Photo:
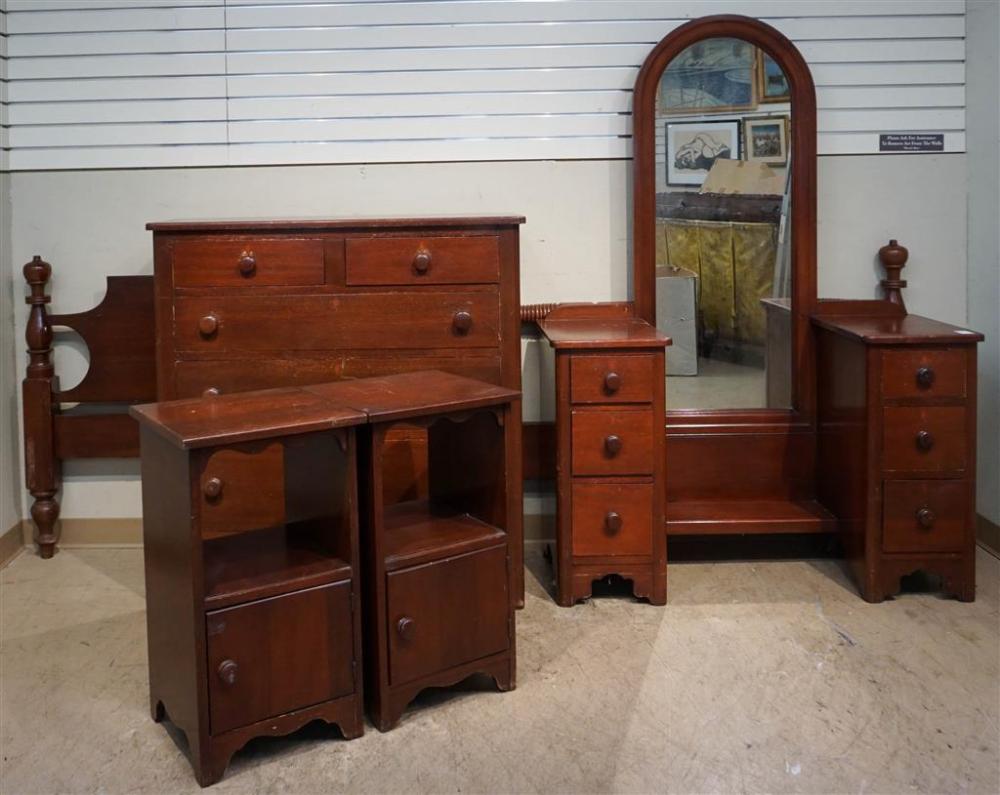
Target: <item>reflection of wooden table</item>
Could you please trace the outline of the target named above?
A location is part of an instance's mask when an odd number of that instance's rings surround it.
[[[666,364],[666,375],[696,376],[698,372],[697,345],[697,301],[698,275],[691,270],[666,266],[656,268],[656,310],[657,328],[674,341],[667,353]]]
[[[766,407],[771,408],[787,408],[791,406],[791,379],[792,341],[790,298],[760,298],[766,314],[765,365],[766,391]]]

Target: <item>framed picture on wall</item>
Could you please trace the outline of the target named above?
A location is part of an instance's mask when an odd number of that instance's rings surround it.
[[[679,122],[667,122],[665,126],[666,183],[674,185],[702,185],[716,159],[740,159],[739,133],[740,125],[738,120],[723,120]]]
[[[756,72],[758,102],[764,103],[790,102],[790,88],[786,77],[776,62],[762,50],[758,50]]]
[[[788,157],[788,138],[789,116],[773,116],[772,117],[748,118],[743,119],[743,137],[745,153],[744,160],[760,162],[771,165],[785,165]]]
[[[658,94],[659,112],[663,114],[722,113],[755,108],[755,48],[744,40],[727,38],[713,38],[698,42],[687,48],[671,61],[661,77]]]

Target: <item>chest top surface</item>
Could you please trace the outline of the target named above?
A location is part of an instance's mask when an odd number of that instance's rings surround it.
[[[339,218],[301,218],[279,219],[268,218],[248,219],[173,220],[147,223],[146,230],[164,233],[237,233],[242,232],[312,230],[391,229],[515,226],[525,222],[524,216],[508,215],[466,216]]]
[[[544,320],[539,323],[540,328],[552,346],[558,349],[580,349],[614,347],[621,348],[657,348],[671,345],[671,339],[658,331],[655,326],[635,317],[581,317],[560,319]]]

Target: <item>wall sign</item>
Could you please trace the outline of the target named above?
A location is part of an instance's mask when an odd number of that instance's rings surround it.
[[[879,134],[879,151],[886,152],[944,152],[944,133],[929,134],[911,133],[895,133],[893,134]]]

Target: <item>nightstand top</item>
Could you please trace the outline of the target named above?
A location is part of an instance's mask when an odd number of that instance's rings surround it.
[[[437,370],[426,370],[387,376],[334,382],[303,388],[333,405],[351,406],[365,413],[369,422],[382,422],[472,409],[509,403],[519,398],[521,393],[515,390]]]
[[[281,388],[138,405],[130,407],[130,415],[179,447],[189,449],[326,430],[341,427],[365,424],[368,418],[364,412],[350,407],[335,405],[301,388]]]
[[[911,314],[894,316],[860,316],[814,315],[811,320],[815,325],[830,331],[871,344],[915,345],[928,344],[958,344],[979,342],[985,339],[981,333],[920,316]]]

